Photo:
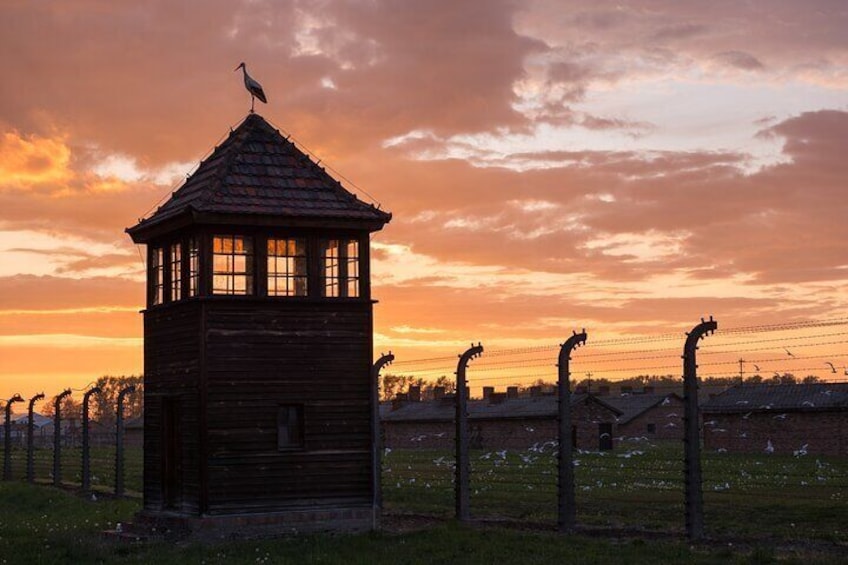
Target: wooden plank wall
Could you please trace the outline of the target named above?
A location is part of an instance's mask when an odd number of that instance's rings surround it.
[[[270,300],[253,302],[248,309],[234,302],[208,302],[206,316],[206,355],[208,398],[208,510],[209,514],[277,510],[302,506],[371,503],[370,461],[370,381],[372,314],[370,301],[285,302]],[[282,404],[304,404],[304,449],[279,451],[277,445],[277,411]]]
[[[199,395],[200,356],[201,352],[200,339],[202,324],[202,304],[196,301],[152,307],[144,313],[145,334],[144,351],[145,375],[144,403],[145,421],[144,448],[144,509],[149,510],[163,510],[162,487],[162,407],[164,397],[176,397],[179,402],[179,420],[177,424],[181,458],[181,490],[175,510],[193,514],[200,512]]]

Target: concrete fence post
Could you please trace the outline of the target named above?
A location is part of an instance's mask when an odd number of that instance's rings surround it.
[[[468,404],[468,393],[466,371],[468,363],[483,352],[483,347],[479,342],[477,346],[473,345],[461,355],[457,366],[455,404],[456,409],[455,420],[456,429],[455,438],[456,453],[455,472],[455,496],[456,516],[457,520],[466,521],[470,519],[470,465],[467,402]]]
[[[558,516],[558,529],[562,532],[572,531],[576,524],[576,509],[573,460],[573,451],[570,381],[570,354],[577,347],[585,343],[587,336],[584,329],[579,335],[575,332],[561,347],[558,360]]]
[[[100,387],[94,387],[86,392],[83,397],[82,418],[82,453],[81,486],[83,492],[88,493],[91,487],[90,458],[90,397],[94,394],[101,393]]]
[[[11,411],[12,405],[16,402],[22,402],[23,398],[18,394],[16,394],[8,400],[5,407],[4,434],[4,455],[3,478],[4,482],[12,479],[11,462]]]
[[[700,421],[698,398],[698,382],[696,356],[699,341],[717,329],[717,322],[710,317],[709,321],[703,320],[688,333],[684,348],[683,359],[684,395],[684,436],[685,452],[684,457],[686,530],[688,539],[695,541],[702,538],[704,533],[703,498],[702,487],[701,452]]]
[[[61,403],[63,399],[71,394],[71,390],[67,389],[55,397],[54,402],[54,442],[53,465],[53,482],[54,486],[60,486],[62,481],[61,476],[61,412]]]
[[[372,408],[371,417],[372,439],[372,496],[374,516],[374,525],[375,529],[377,517],[382,512],[382,447],[381,436],[380,411],[379,385],[380,373],[383,368],[393,362],[395,357],[391,352],[384,354],[373,364],[371,371],[371,398]]]
[[[117,398],[116,429],[116,449],[115,472],[115,496],[123,496],[125,488],[124,487],[124,421],[123,408],[125,395],[135,393],[136,387],[133,385],[129,385],[120,391]]]
[[[28,405],[28,414],[27,437],[26,471],[27,481],[31,483],[34,482],[34,432],[35,428],[34,419],[34,404],[45,397],[44,393],[42,392],[31,398]]]

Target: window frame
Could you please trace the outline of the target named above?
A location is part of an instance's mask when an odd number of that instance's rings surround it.
[[[148,271],[149,281],[149,293],[148,302],[149,306],[158,306],[164,304],[166,295],[165,258],[165,245],[154,245],[149,248],[149,267]]]
[[[202,239],[200,235],[192,235],[188,237],[186,245],[186,283],[185,294],[186,298],[193,298],[201,296],[202,264],[201,258],[203,246],[201,245]]]
[[[318,241],[318,261],[319,293],[320,298],[328,299],[347,298],[358,299],[364,297],[362,259],[362,246],[359,238],[352,236],[337,236],[333,237],[320,237]]]
[[[306,448],[305,433],[305,406],[301,403],[280,403],[277,407],[277,451],[292,451],[303,450]]]
[[[257,278],[256,265],[256,249],[254,237],[250,235],[231,233],[217,233],[211,235],[211,254],[210,269],[211,273],[210,288],[210,295],[231,297],[240,296],[256,296],[255,282]],[[224,257],[226,261],[226,270],[217,270],[216,257]],[[226,277],[227,283],[223,289],[219,289],[216,284],[216,277]],[[236,283],[242,276],[244,280],[244,292],[238,291]],[[235,270],[240,257],[244,257],[244,270]],[[239,240],[245,252],[241,253],[236,252]],[[221,242],[221,252],[217,251],[219,238]],[[230,251],[226,249],[229,242]]]
[[[168,286],[168,302],[176,302],[182,300],[183,296],[183,257],[182,242],[178,241],[169,244],[167,247],[168,252],[167,256]]]
[[[308,237],[290,235],[286,236],[270,235],[265,238],[265,252],[264,263],[266,268],[264,273],[265,289],[264,295],[270,298],[282,298],[287,299],[309,297],[313,287],[310,283],[311,257],[312,255]],[[281,270],[277,269],[281,261],[285,267]],[[298,269],[298,260],[302,261],[302,269]],[[284,248],[283,255],[279,251],[281,243]],[[284,290],[280,293],[280,284],[282,280]],[[291,245],[294,245],[294,254],[290,254]]]

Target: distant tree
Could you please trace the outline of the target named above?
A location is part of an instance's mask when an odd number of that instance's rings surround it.
[[[393,399],[398,394],[407,392],[410,386],[419,386],[423,388],[425,382],[423,378],[419,378],[409,375],[397,375],[389,373],[382,376],[380,391],[380,399],[384,401]]]
[[[802,382],[804,383],[802,384],[810,384],[819,383],[823,381],[817,376],[813,375],[807,375],[807,376],[803,378]]]
[[[132,385],[136,386],[136,391],[125,396],[124,409],[124,416],[126,420],[143,415],[143,376],[101,376],[94,385],[100,388],[101,392],[92,397],[92,410],[91,417],[104,424],[115,422],[117,411],[117,398],[121,390],[128,386]]]
[[[76,398],[72,396],[65,396],[60,403],[60,412],[62,419],[80,419],[82,414],[82,398]],[[55,396],[46,399],[42,406],[41,411],[42,415],[52,418],[55,416]]]

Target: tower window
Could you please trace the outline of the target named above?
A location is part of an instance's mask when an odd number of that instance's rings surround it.
[[[236,295],[250,295],[253,291],[253,248],[251,239],[243,236],[214,236],[213,241],[213,294]]]
[[[190,238],[188,246],[189,276],[188,297],[196,297],[199,293],[199,279],[200,275],[199,252],[199,243],[197,238]]]
[[[322,295],[326,297],[358,297],[360,288],[359,269],[359,260],[358,241],[353,239],[330,239],[321,241],[321,263]]]
[[[152,249],[151,256],[150,275],[150,279],[152,283],[151,302],[154,305],[162,304],[164,300],[164,252],[163,248],[157,247]]]
[[[290,239],[269,239],[267,253],[268,289],[268,296],[307,296],[307,257],[305,240],[300,238],[292,238]]]
[[[278,430],[278,449],[283,450],[304,447],[303,405],[281,405],[278,410],[277,426]]]
[[[181,244],[177,243],[169,246],[169,260],[170,282],[170,301],[179,301],[182,297],[182,263]]]

